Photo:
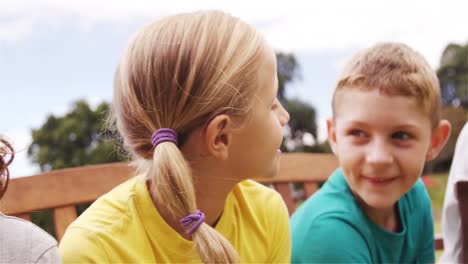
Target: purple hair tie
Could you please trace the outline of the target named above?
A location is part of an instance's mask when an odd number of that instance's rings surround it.
[[[182,218],[180,221],[185,228],[187,228],[194,222],[195,222],[187,231],[188,234],[191,234],[197,230],[198,228],[203,222],[205,218],[205,214],[201,212],[201,211],[197,209],[194,213],[188,215]]]
[[[174,130],[167,128],[159,128],[161,129],[157,129],[156,132],[154,132],[151,138],[151,141],[154,147],[163,142],[171,142],[178,146],[177,134]]]

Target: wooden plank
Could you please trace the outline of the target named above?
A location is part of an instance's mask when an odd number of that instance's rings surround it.
[[[31,217],[29,213],[26,213],[22,214],[16,215],[16,217],[29,221],[31,221]]]
[[[129,167],[127,163],[112,163],[100,165],[88,166],[59,170],[40,174],[33,177],[15,178],[10,181],[9,188],[5,195],[0,202],[0,209],[6,214],[16,215],[22,213],[41,210],[69,205],[91,202],[117,185],[134,175],[133,170]],[[296,153],[284,153],[281,158],[280,172],[278,177],[271,178],[263,177],[255,178],[258,182],[265,183],[314,182],[322,182],[326,180],[331,173],[338,165],[336,158],[330,154]]]
[[[306,197],[304,198],[307,198],[314,194],[319,188],[319,186],[317,182],[308,182],[304,183],[304,189]]]
[[[0,202],[0,208],[3,213],[14,215],[30,221],[29,212],[54,208],[54,218],[57,237],[59,241],[69,224],[76,218],[76,211],[74,205],[93,201],[116,186],[134,175],[133,170],[125,163],[112,163],[100,165],[88,166],[54,171],[37,175],[33,177],[18,178],[10,180],[9,189]],[[285,201],[290,214],[294,212],[296,204],[293,198],[289,183],[294,182],[303,182],[306,195],[310,197],[318,188],[318,183],[326,181],[329,176],[338,166],[337,158],[330,154],[294,153],[284,153],[282,157],[279,175],[273,178],[259,177],[254,179],[266,185],[274,185]],[[443,239],[439,236],[435,236],[435,249],[443,249]],[[468,206],[468,202],[463,204]]]
[[[456,195],[459,202],[458,203],[460,216],[461,228],[460,233],[461,231],[461,244],[462,246],[460,263],[468,263],[468,181],[458,181],[455,186],[456,190]]]
[[[74,205],[69,205],[71,206],[67,206],[56,208],[53,211],[54,222],[57,241],[58,239],[59,243],[64,234],[66,229],[77,217],[76,209]]]
[[[310,153],[283,153],[281,157],[279,176],[271,178],[265,177],[257,177],[253,179],[261,183],[280,182],[325,182],[334,170],[339,166],[336,158],[333,154]]]
[[[33,177],[15,178],[10,181],[6,194],[0,201],[0,208],[2,212],[6,214],[15,215],[27,212],[44,210],[44,209],[84,203],[94,201],[103,194],[109,191],[115,186],[133,176],[133,170],[125,163],[112,163],[100,165],[88,166],[66,169],[43,173]]]
[[[296,204],[293,198],[291,190],[289,183],[275,183],[274,185],[276,190],[280,193],[288,209],[289,215],[292,215],[294,212],[296,208]]]

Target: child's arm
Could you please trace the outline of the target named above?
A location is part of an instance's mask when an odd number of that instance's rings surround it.
[[[460,227],[461,227],[459,210],[458,205],[458,201],[455,195],[455,183],[460,180],[468,180],[468,167],[467,163],[468,157],[468,122],[462,130],[457,141],[455,152],[448,179],[445,195],[442,216],[442,225],[444,244],[444,251],[439,261],[446,263],[459,261],[461,254],[461,244]]]
[[[292,225],[293,240],[292,263],[371,263],[370,251],[364,239],[359,232],[354,228],[352,224],[341,218],[332,216],[328,216],[313,220],[306,230],[297,227],[301,225]]]

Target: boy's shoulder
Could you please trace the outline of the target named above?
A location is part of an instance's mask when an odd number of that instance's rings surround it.
[[[320,190],[301,205],[291,219],[291,228],[293,236],[293,260],[300,262],[301,259],[328,262],[362,262],[369,263],[376,256],[375,252],[379,250],[377,243],[380,243],[378,237],[392,241],[393,235],[379,228],[369,220],[358,204],[345,179],[342,171],[338,168],[330,177]],[[422,181],[419,179],[411,189],[399,199],[398,203],[401,208],[400,212],[405,226],[418,226],[422,228],[410,228],[411,232],[405,232],[404,237],[420,238],[428,233],[424,224],[432,218],[426,219],[430,213],[430,201]],[[338,257],[336,253],[328,254],[326,253],[339,251],[343,253]],[[314,244],[321,245],[314,248],[309,247]],[[396,235],[402,237],[403,233]],[[308,255],[312,258],[303,257]],[[344,253],[345,248],[347,253]]]
[[[291,218],[291,222],[293,226],[302,224],[309,225],[314,221],[320,221],[331,218],[338,218],[350,223],[360,224],[366,222],[366,218],[350,189],[344,177],[342,169],[337,169],[320,189],[317,193],[310,197],[299,207]],[[400,198],[398,203],[406,208],[405,211],[414,213],[421,212],[430,205],[430,200],[425,187],[421,179],[418,180],[415,185],[405,194]]]
[[[329,178],[321,188],[312,196],[307,199],[296,211],[292,217],[291,221],[293,225],[298,223],[299,225],[302,219],[305,223],[312,223],[312,221],[330,217],[344,217],[352,221],[358,221],[359,219],[360,210],[347,184],[341,169],[337,169]]]
[[[405,194],[399,199],[399,205],[406,207],[407,211],[412,213],[421,212],[431,206],[430,202],[430,198],[425,186],[422,180],[418,179],[414,186]]]

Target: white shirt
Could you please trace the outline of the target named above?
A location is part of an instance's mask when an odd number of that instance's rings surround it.
[[[462,245],[461,244],[461,238],[460,234],[461,228],[460,217],[458,205],[458,201],[455,195],[455,182],[462,180],[468,180],[468,122],[462,130],[458,138],[452,163],[448,179],[444,202],[442,216],[442,222],[444,246],[444,250],[439,263],[457,263],[460,261]]]
[[[28,221],[14,217],[4,215],[0,213],[0,263],[49,263],[53,264],[61,262],[56,240],[47,233],[35,225]]]

